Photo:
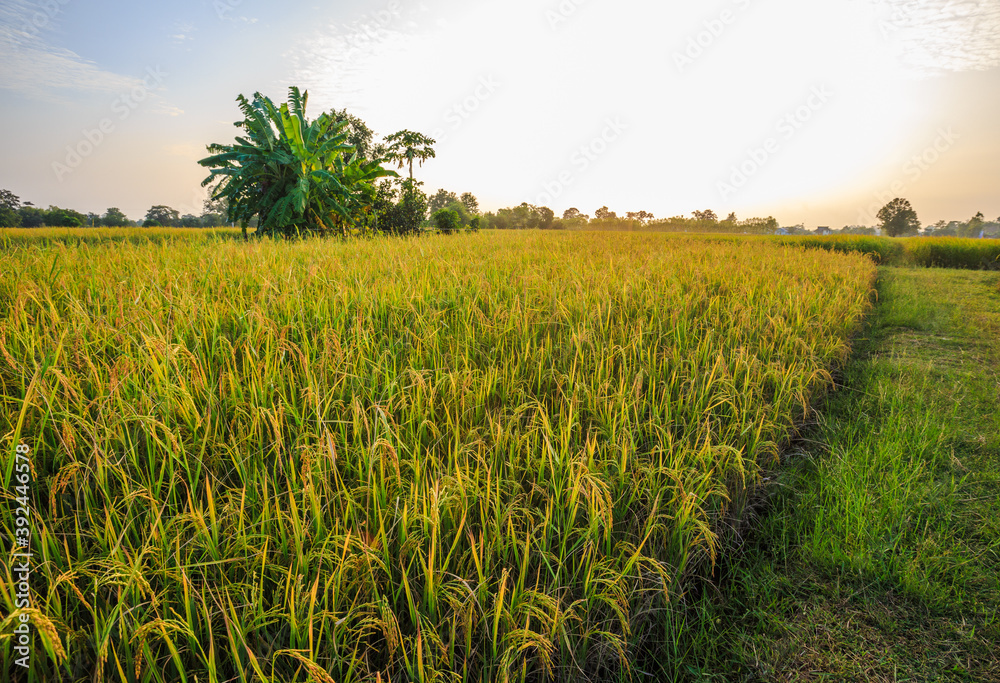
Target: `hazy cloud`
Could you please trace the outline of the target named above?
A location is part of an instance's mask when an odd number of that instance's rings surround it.
[[[302,84],[321,105],[351,106],[350,96],[359,96],[372,90],[371,67],[373,62],[394,55],[401,61],[405,61],[405,55],[414,38],[409,29],[413,28],[412,21],[405,16],[400,2],[392,0],[383,7],[352,22],[330,23],[302,38],[295,47],[284,55],[291,68],[291,82]]]
[[[60,91],[72,91],[118,93],[143,84],[141,79],[109,72],[72,51],[51,45],[45,40],[45,34],[62,11],[58,1],[43,5],[21,0],[5,0],[0,6],[0,62],[5,66],[0,73],[0,88],[13,90],[41,99],[63,101]]]
[[[884,36],[896,46],[898,56],[905,65],[922,73],[939,73],[943,71],[986,70],[1000,65],[1000,0],[876,0],[875,4],[880,8],[880,29]]]

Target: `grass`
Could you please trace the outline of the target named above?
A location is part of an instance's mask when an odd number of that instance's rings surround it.
[[[895,238],[843,235],[826,236],[787,236],[750,238],[755,239],[775,240],[783,244],[851,253],[856,252],[867,254],[883,266],[908,266],[981,270],[1000,270],[1000,239],[975,239],[951,237],[917,237]]]
[[[137,245],[175,241],[236,239],[242,237],[242,231],[238,228],[221,227],[217,228],[135,228],[131,227],[109,228],[104,227],[92,228],[69,228],[47,227],[45,228],[0,228],[0,249],[11,249],[21,246],[30,246],[37,247],[61,244],[69,246],[108,244],[126,242]]]
[[[723,590],[702,602],[701,638],[693,646],[701,679],[785,681],[1000,681],[1000,424],[997,368],[1000,362],[1000,278],[994,274],[955,271],[882,268],[878,308],[852,362],[844,370],[841,390],[831,395],[817,413],[817,424],[802,435],[773,486],[768,511],[718,583]]]
[[[226,681],[231,680],[401,681],[671,678],[684,675],[689,608],[741,515],[747,492],[848,356],[848,342],[869,306],[875,267],[865,257],[763,243],[748,245],[648,235],[495,233],[447,238],[285,242],[166,238],[160,242],[7,241],[0,255],[0,370],[4,464],[0,530],[10,543],[13,451],[20,441],[32,447],[35,662],[28,680]],[[0,582],[2,665],[11,670],[10,631],[15,618],[10,567]]]
[[[953,237],[927,238],[915,237],[899,238],[847,235],[815,236],[759,236],[701,233],[696,236],[676,233],[658,233],[665,238],[737,241],[742,243],[762,241],[795,247],[820,249],[845,253],[863,253],[881,265],[956,268],[978,270],[1000,270],[1000,240],[957,238]],[[64,228],[0,229],[0,248],[15,244],[47,244],[62,243],[70,245],[127,241],[137,244],[174,240],[179,238],[216,240],[242,238],[240,229],[223,227],[208,229],[178,228]]]
[[[972,269],[977,270],[1000,270],[1000,239],[977,239],[950,237],[915,237],[895,238],[853,235],[836,235],[820,236],[804,235],[786,236],[706,233],[697,233],[702,239],[747,242],[763,241],[787,245],[848,253],[864,253],[882,265]],[[678,233],[661,233],[688,239],[689,235]]]

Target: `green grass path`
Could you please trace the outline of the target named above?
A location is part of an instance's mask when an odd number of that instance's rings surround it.
[[[697,680],[757,681],[1000,681],[1000,293],[997,273],[928,269],[883,268],[880,272],[879,304],[841,379],[842,389],[831,396],[783,464],[766,513],[737,554],[739,559],[716,577],[722,592],[713,594],[702,616],[712,622],[695,627],[692,675]]]

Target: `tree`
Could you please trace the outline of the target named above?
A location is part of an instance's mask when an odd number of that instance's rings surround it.
[[[763,218],[756,217],[733,223],[733,229],[742,232],[753,234],[772,234],[779,229],[779,222],[773,217]]]
[[[216,188],[210,188],[209,197],[203,203],[203,210],[199,220],[201,227],[208,227],[223,226],[231,223],[228,219],[228,200],[225,198],[212,199]]]
[[[16,211],[21,207],[21,199],[11,191],[4,189],[0,191],[0,207],[7,208]]]
[[[403,179],[401,183],[400,200],[394,211],[394,224],[398,233],[407,234],[419,232],[421,224],[424,220],[427,213],[429,202],[427,196],[419,187],[420,183],[410,179]]]
[[[461,195],[460,200],[463,205],[471,215],[477,215],[479,212],[479,204],[477,199],[471,192],[466,192]]]
[[[379,185],[370,216],[372,230],[388,234],[400,235],[416,233],[420,231],[422,223],[427,215],[428,199],[419,187],[421,183],[405,178],[382,181]],[[397,191],[396,183],[399,187]]]
[[[43,227],[46,223],[46,211],[33,206],[25,205],[18,212],[20,218],[21,226],[28,228]]]
[[[64,209],[50,204],[49,209],[44,212],[44,225],[54,227],[80,227],[86,224],[86,215],[71,209]]]
[[[539,223],[539,227],[542,229],[550,229],[553,227],[553,223],[555,216],[553,210],[548,207],[538,207]]]
[[[18,211],[21,207],[21,202],[19,197],[9,190],[4,189],[0,191],[0,227],[16,227],[21,225],[21,216]]]
[[[362,160],[348,142],[348,121],[338,121],[327,113],[310,122],[305,114],[309,95],[293,86],[289,90],[288,102],[277,107],[268,97],[256,92],[251,102],[241,94],[237,99],[245,120],[235,123],[247,136],[237,138],[234,145],[213,144],[207,148],[212,155],[198,162],[212,171],[202,183],[203,187],[216,184],[210,199],[227,199],[229,222],[240,222],[244,230],[254,218],[258,220],[257,233],[279,233],[288,236],[304,233],[324,234],[334,230],[345,236],[349,229],[366,223],[377,193],[374,182],[380,178],[398,175],[381,167],[381,162]]]
[[[525,202],[515,207],[499,209],[496,214],[490,213],[485,214],[481,223],[481,227],[488,227],[494,229],[552,229],[556,228],[565,229],[566,225],[556,221],[554,212],[549,207],[538,207]],[[586,220],[587,216],[583,216],[576,212],[577,220]]]
[[[461,229],[461,221],[458,213],[451,209],[441,209],[433,214],[432,219],[439,230],[444,234],[450,234]]]
[[[618,215],[614,212],[609,210],[607,206],[604,206],[595,211],[595,220],[601,220],[616,219]]]
[[[225,226],[229,224],[227,213],[207,212],[203,212],[199,219],[199,223],[201,227],[212,227]]]
[[[718,218],[713,210],[707,210],[703,211],[694,211],[692,215],[693,215],[696,220],[710,222],[714,223],[718,222]]]
[[[6,207],[0,207],[0,227],[19,227],[22,223],[22,218],[20,212]]]
[[[984,215],[982,212],[978,212],[968,223],[967,222],[959,232],[959,236],[971,238],[978,238],[982,232],[985,222]]]
[[[880,209],[877,216],[880,222],[880,226],[884,233],[891,237],[918,233],[921,226],[916,213],[907,199],[896,198]]]
[[[425,161],[436,156],[431,145],[436,144],[435,140],[419,133],[403,130],[388,136],[385,141],[386,142],[385,155],[387,160],[396,162],[401,170],[405,165],[409,165],[409,178],[413,180],[413,163],[416,159],[420,165]]]
[[[459,198],[455,193],[447,191],[443,189],[439,189],[429,200],[428,209],[432,214],[440,210],[448,207],[452,204],[459,203]]]
[[[509,227],[504,217],[500,215],[500,213],[487,212],[482,217],[482,227],[490,229],[508,229]]]
[[[127,226],[131,223],[129,220],[121,210],[116,207],[109,207],[101,219],[101,225],[109,227],[122,227]]]
[[[331,118],[338,123],[345,123],[344,131],[347,135],[347,140],[360,159],[367,161],[381,160],[383,151],[380,146],[373,144],[374,134],[364,121],[344,109],[340,110],[333,109],[330,113]]]
[[[168,206],[162,205],[153,205],[147,212],[143,223],[143,227],[178,227],[180,224],[180,215],[178,211]]]
[[[589,221],[589,216],[580,212],[577,208],[573,207],[564,211],[562,219],[562,224],[560,227],[563,229],[574,229],[572,228],[581,229],[586,227]]]
[[[460,225],[466,226],[470,223],[472,216],[464,204],[459,201],[456,201],[451,203],[445,208],[455,212],[459,218]]]
[[[514,227],[521,229],[537,229],[542,221],[537,207],[524,202],[513,209],[513,219]]]
[[[212,199],[216,188],[212,188],[209,194],[209,197],[203,201],[203,210],[202,215],[211,214],[217,214],[226,215],[228,212],[228,199],[224,197]]]

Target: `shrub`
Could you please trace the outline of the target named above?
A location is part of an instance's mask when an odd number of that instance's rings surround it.
[[[457,231],[461,228],[461,220],[458,213],[451,209],[441,209],[434,213],[432,218],[437,228],[444,234],[450,234]]]

